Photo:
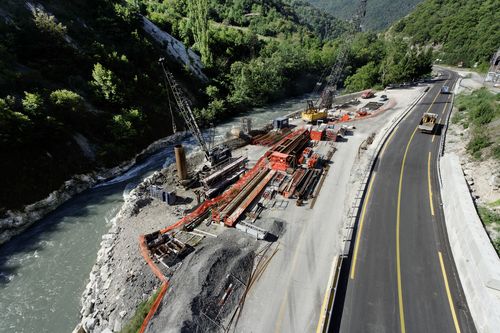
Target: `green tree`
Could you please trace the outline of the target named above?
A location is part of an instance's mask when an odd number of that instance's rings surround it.
[[[368,64],[358,69],[355,74],[346,79],[345,83],[346,85],[346,89],[351,92],[358,91],[373,87],[375,85],[379,82],[379,68],[375,62],[369,62]]]
[[[44,111],[44,101],[41,95],[37,93],[34,93],[24,92],[25,96],[22,100],[23,109],[25,114],[29,116],[31,119],[41,117]]]
[[[55,107],[64,111],[79,112],[84,110],[84,101],[82,97],[78,94],[72,91],[63,89],[53,91],[50,95],[50,101]]]
[[[41,31],[47,33],[52,36],[57,38],[64,39],[67,32],[67,28],[62,23],[58,23],[53,15],[51,15],[42,10],[37,8],[34,12],[34,17],[33,19],[36,27]]]
[[[9,145],[13,143],[21,143],[25,140],[26,134],[31,129],[32,123],[28,116],[20,112],[15,111],[15,99],[11,95],[4,98],[0,98],[0,143]]]
[[[249,63],[236,62],[231,66],[232,90],[230,101],[239,106],[262,106],[279,93],[284,83],[284,78],[278,63],[271,58],[263,59],[259,58],[251,60]]]
[[[133,109],[126,110],[121,114],[113,116],[111,124],[111,131],[116,140],[121,141],[128,140],[132,139],[138,135],[137,127],[138,129],[140,124],[142,120],[142,116],[140,111],[136,108],[131,108]]]
[[[195,42],[195,47],[199,50],[204,64],[208,65],[212,65],[212,54],[209,47],[209,43],[208,8],[208,0],[188,0],[188,16],[190,23]]]
[[[91,81],[91,85],[94,89],[96,95],[102,98],[107,102],[118,103],[122,102],[122,98],[121,94],[119,90],[120,81],[116,76],[111,70],[107,69],[99,63],[94,65],[92,73],[93,80]]]

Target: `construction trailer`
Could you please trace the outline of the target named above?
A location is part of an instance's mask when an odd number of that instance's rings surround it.
[[[289,126],[289,118],[287,117],[279,117],[273,120],[273,128],[276,129],[281,129],[288,128]]]

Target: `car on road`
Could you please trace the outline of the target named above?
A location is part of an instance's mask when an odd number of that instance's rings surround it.
[[[387,95],[383,95],[380,97],[380,101],[387,101],[388,99]]]

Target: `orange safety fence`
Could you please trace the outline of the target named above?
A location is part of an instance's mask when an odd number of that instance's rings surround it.
[[[157,266],[150,257],[148,248],[147,247],[146,240],[144,235],[140,235],[139,238],[139,245],[141,254],[152,271],[160,280],[164,282],[169,282]]]
[[[161,286],[160,292],[159,293],[146,317],[143,322],[140,328],[139,333],[144,333],[151,319],[156,312],[164,296],[165,295],[169,285],[168,281],[164,281]]]

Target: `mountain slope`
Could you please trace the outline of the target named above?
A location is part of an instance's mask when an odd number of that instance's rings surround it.
[[[399,21],[393,26],[392,31],[410,37],[415,44],[433,44],[443,52],[439,57],[448,63],[453,64],[463,61],[467,67],[477,62],[487,62],[500,45],[500,13],[498,0],[426,0],[421,4],[408,16]]]
[[[365,28],[372,30],[381,30],[386,28],[399,19],[412,11],[418,3],[422,2],[424,0],[369,0],[367,6],[367,15],[365,19]],[[310,3],[329,12],[335,16],[340,18],[349,19],[355,12],[358,5],[359,1],[355,0],[306,0]]]
[[[5,208],[17,208],[45,197],[73,175],[115,165],[127,159],[156,139],[172,134],[172,120],[168,111],[169,100],[157,61],[159,57],[165,56],[165,45],[157,42],[144,30],[141,15],[145,15],[158,26],[201,54],[209,82],[200,82],[172,58],[168,65],[180,82],[189,82],[185,86],[199,116],[213,120],[244,109],[308,90],[318,71],[330,64],[330,48],[323,51],[325,31],[335,30],[334,37],[342,32],[344,23],[303,3],[291,5],[289,1],[256,1],[196,0],[207,7],[208,16],[201,13],[191,0],[45,0],[31,1],[1,0],[0,5],[0,184],[0,215]],[[208,17],[208,30],[203,27]]]

